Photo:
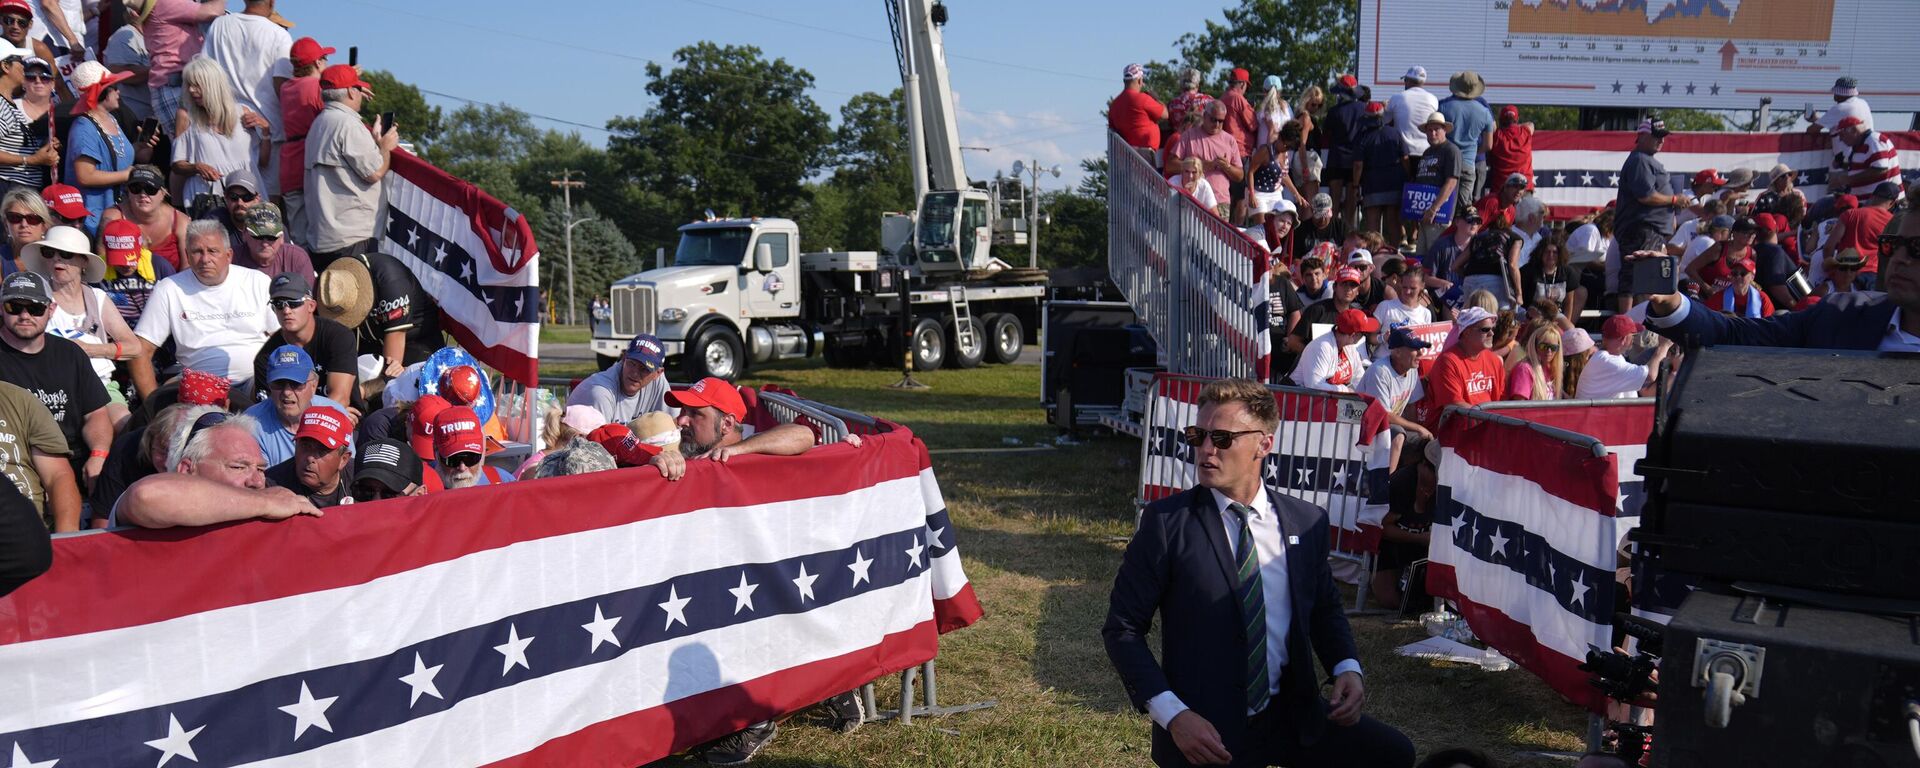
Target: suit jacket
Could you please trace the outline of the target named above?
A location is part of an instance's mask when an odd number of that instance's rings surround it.
[[[1219,511],[1208,489],[1194,488],[1148,505],[1125,553],[1111,593],[1109,610],[1102,632],[1107,651],[1135,707],[1144,711],[1148,700],[1168,689],[1217,729],[1228,751],[1239,754],[1249,735],[1244,688],[1247,649],[1234,589],[1237,569]],[[1279,691],[1268,707],[1283,707],[1279,721],[1299,729],[1295,736],[1302,744],[1313,744],[1327,727],[1327,708],[1310,667],[1316,650],[1328,675],[1339,661],[1357,657],[1356,647],[1328,563],[1328,516],[1324,510],[1268,487],[1267,494],[1278,514],[1282,535],[1288,537],[1287,564],[1292,621],[1287,642],[1288,660]],[[1186,764],[1167,731],[1156,725],[1153,731],[1153,757],[1161,766]],[[1158,663],[1146,641],[1156,610],[1163,619],[1162,649]]]
[[[1760,318],[1729,317],[1691,298],[1688,316],[1670,329],[1649,325],[1655,332],[1680,342],[1701,346],[1730,345],[1863,350],[1876,350],[1886,334],[1886,328],[1897,306],[1883,292],[1851,292],[1835,295],[1803,311]]]

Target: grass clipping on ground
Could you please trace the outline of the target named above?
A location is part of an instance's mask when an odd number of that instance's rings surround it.
[[[986,617],[972,627],[944,636],[938,663],[941,704],[997,699],[996,708],[942,718],[916,720],[912,726],[875,722],[846,737],[795,718],[755,763],[776,766],[1137,766],[1150,764],[1147,717],[1131,710],[1098,636],[1112,579],[1134,520],[1132,500],[1138,477],[1139,442],[1125,437],[1093,437],[1075,445],[1030,452],[946,453],[942,450],[1050,446],[1058,431],[1043,422],[1038,365],[1020,365],[915,374],[932,389],[918,392],[887,389],[899,372],[831,369],[809,362],[754,371],[744,383],[785,385],[815,400],[904,423],[927,443],[956,529],[966,571],[986,609]],[[1520,752],[1581,750],[1585,716],[1522,669],[1490,674],[1476,667],[1397,657],[1392,649],[1426,636],[1417,623],[1366,615],[1351,620],[1367,674],[1368,713],[1407,732],[1423,754],[1443,747],[1470,746],[1487,750],[1508,765],[1533,765]],[[882,708],[897,707],[898,684],[890,679],[877,684]]]

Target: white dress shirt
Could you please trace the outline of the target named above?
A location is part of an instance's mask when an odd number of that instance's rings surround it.
[[[1286,642],[1292,621],[1290,592],[1286,558],[1288,545],[1299,543],[1299,533],[1286,534],[1284,544],[1277,513],[1263,486],[1247,506],[1253,510],[1247,520],[1254,543],[1261,582],[1267,630],[1267,664],[1270,680],[1270,694],[1278,695],[1282,672],[1288,660]],[[1233,501],[1218,490],[1209,489],[1234,562],[1238,561],[1239,519],[1227,506]],[[1148,713],[1155,723],[1164,728],[1178,715],[1188,708],[1171,689],[1152,697],[1147,703]],[[1360,673],[1361,669],[1357,659],[1344,659],[1335,666],[1335,676],[1349,671]],[[1258,711],[1248,710],[1249,717]]]

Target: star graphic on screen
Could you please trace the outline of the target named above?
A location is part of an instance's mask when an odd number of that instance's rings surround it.
[[[621,647],[621,643],[613,631],[622,618],[618,616],[609,618],[604,615],[601,606],[596,604],[594,608],[594,620],[580,626],[590,633],[590,647],[589,654],[595,652],[602,643],[608,643],[616,647]]]
[[[1649,85],[1643,81],[1636,84],[1636,93],[1645,94]]]
[[[1662,82],[1661,89],[1662,94],[1670,94],[1673,87],[1670,82]]]
[[[1722,87],[1717,82],[1710,85],[1709,89],[1710,95],[1718,96]]]
[[[1689,82],[1685,87],[1685,93],[1688,95],[1693,95],[1696,93],[1697,87],[1694,83]]]
[[[333,732],[325,712],[339,697],[313,698],[307,684],[302,680],[298,701],[293,704],[277,708],[296,719],[294,739],[297,741],[307,729],[316,727],[327,732]]]
[[[1622,93],[1623,87],[1623,83],[1617,80],[1611,84],[1612,93]]]

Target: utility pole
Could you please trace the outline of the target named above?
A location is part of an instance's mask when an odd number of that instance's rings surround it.
[[[570,195],[572,189],[585,187],[584,180],[576,181],[571,178],[575,171],[568,169],[562,171],[561,178],[549,182],[554,186],[562,189],[565,208],[564,219],[564,233],[567,269],[568,273],[568,325],[576,324],[576,313],[575,276],[571,232],[575,225],[592,219],[575,222],[572,215]]]

